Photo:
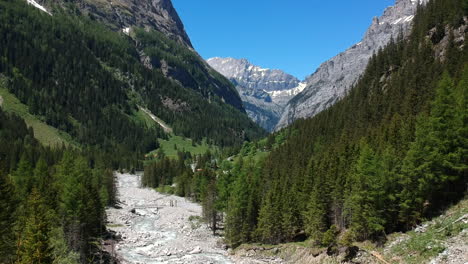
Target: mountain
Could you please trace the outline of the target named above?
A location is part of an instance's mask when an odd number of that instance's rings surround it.
[[[416,10],[419,4],[424,4],[428,0],[397,0],[395,5],[387,8],[382,16],[374,18],[371,25],[360,42],[354,45],[345,51],[325,62],[311,75],[306,80],[306,88],[288,103],[276,127],[278,129],[285,127],[297,119],[311,117],[328,108],[334,104],[345,95],[363,73],[368,63],[369,59],[392,40],[398,39],[399,35],[407,35],[410,31]]]
[[[334,257],[347,251],[348,257],[342,262],[377,263],[375,258],[370,262],[352,260],[361,246],[376,243],[375,250],[388,241],[393,246],[395,233],[413,230],[424,221],[439,215],[444,209],[466,197],[468,178],[467,154],[468,53],[467,37],[468,7],[465,0],[431,0],[415,14],[413,28],[406,38],[391,42],[370,60],[361,77],[340,101],[313,117],[296,121],[290,127],[271,134],[266,140],[245,144],[234,158],[232,174],[219,177],[220,194],[228,188],[228,193],[219,198],[226,205],[224,230],[227,242],[235,247],[241,244],[275,244],[304,241],[313,256],[319,256],[322,247],[324,253]],[[430,231],[426,225],[406,234],[422,232],[427,239],[416,239],[411,242],[407,241],[387,252],[383,250],[376,254],[380,259],[391,259],[397,256],[400,263],[431,263],[430,258],[448,256],[450,244],[440,243],[435,246],[431,232],[439,233],[442,225],[436,220],[437,226]],[[299,263],[322,263],[323,258],[309,256]],[[421,254],[395,253],[402,248],[411,248]],[[296,264],[303,252],[298,252],[298,257],[286,259]],[[280,246],[274,246],[281,252],[295,252]],[[462,236],[461,228],[447,235]],[[462,219],[466,209],[453,219]],[[229,188],[226,183],[234,182]]]
[[[124,33],[113,15],[103,8],[92,9],[88,5],[94,1],[84,2],[16,0],[1,3],[0,30],[5,37],[1,39],[0,51],[9,56],[0,56],[0,71],[7,84],[7,90],[29,108],[29,112],[48,125],[68,134],[77,142],[84,145],[97,145],[106,149],[119,149],[141,154],[157,147],[156,138],[164,136],[159,127],[149,127],[142,120],[150,118],[150,113],[172,128],[175,134],[201,141],[206,138],[209,143],[220,145],[232,145],[264,135],[264,131],[248,118],[238,93],[230,81],[211,68],[190,46],[183,28],[169,1],[135,2],[138,7],[132,18],[123,21],[130,21]],[[147,17],[139,16],[147,7]],[[156,14],[162,14],[158,20]]]
[[[48,9],[53,8],[47,8],[58,4],[62,8],[66,8],[75,7],[83,15],[88,16],[92,19],[105,24],[115,31],[125,30],[131,27],[137,27],[146,28],[159,31],[171,39],[190,48],[193,48],[190,39],[185,31],[184,26],[173,5],[171,0],[143,0],[139,1],[125,0],[115,0],[111,1],[91,0],[65,1],[43,0],[27,0],[37,7],[38,4]]]
[[[274,70],[262,68],[252,64],[245,59],[223,58],[216,57],[207,60],[208,64],[235,84],[249,116],[253,120],[268,131],[272,131],[279,119],[287,102],[304,88],[305,84],[300,82],[297,78],[280,70]]]

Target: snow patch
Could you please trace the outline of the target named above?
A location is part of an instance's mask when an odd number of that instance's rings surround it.
[[[122,31],[124,34],[129,35],[131,30],[131,28],[129,27],[125,28],[123,28]]]
[[[46,13],[50,15],[52,15],[51,13],[46,10],[43,6],[39,4],[34,0],[27,0],[27,3],[37,8]]]
[[[398,19],[392,23],[393,25],[401,23],[406,23],[412,21],[414,17],[414,15],[409,16],[403,17]]]
[[[270,91],[264,91],[266,92],[273,98],[281,97],[286,96],[294,96],[298,94],[304,90],[307,84],[304,82],[300,82],[297,87],[288,90]]]

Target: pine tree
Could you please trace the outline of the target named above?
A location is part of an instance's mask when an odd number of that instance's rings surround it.
[[[386,205],[382,203],[384,194],[383,183],[380,162],[376,154],[365,142],[362,142],[360,155],[349,181],[349,192],[346,199],[345,208],[346,213],[349,219],[349,225],[356,235],[358,239],[367,239],[377,235],[381,235],[384,230],[385,222],[383,210]]]
[[[316,242],[321,241],[323,233],[327,230],[328,226],[327,212],[328,208],[327,199],[328,196],[326,192],[327,189],[325,185],[324,174],[312,172],[315,176],[314,185],[308,203],[307,210],[304,214],[305,223],[305,230],[308,235]]]
[[[264,199],[259,212],[258,221],[258,226],[255,232],[255,236],[257,237],[259,241],[263,243],[276,244],[282,242],[283,237],[282,222],[281,202],[279,198],[280,192],[279,183],[274,181],[274,187],[268,191]]]
[[[15,217],[15,213],[17,205],[15,198],[14,187],[10,180],[6,175],[6,174],[0,171],[0,230],[2,230],[0,234],[0,263],[10,263],[14,255],[15,242],[14,227],[16,221]]]
[[[462,189],[458,190],[456,182],[462,180],[463,171],[467,169],[462,156],[463,151],[463,143],[464,139],[462,134],[465,126],[463,122],[463,108],[452,106],[457,100],[455,96],[455,84],[446,72],[437,86],[436,93],[429,116],[419,118],[416,129],[416,137],[410,148],[404,162],[401,179],[403,189],[400,195],[401,205],[400,220],[406,223],[407,227],[411,227],[421,220],[425,213],[430,207],[437,208],[459,196]]]
[[[16,263],[21,264],[44,264],[53,262],[53,257],[52,250],[49,239],[49,233],[51,229],[51,225],[48,214],[49,209],[47,207],[45,202],[36,189],[33,189],[31,194],[28,199],[27,208],[28,212],[26,220],[26,226],[18,244],[19,245],[18,252],[18,258]]]
[[[249,196],[247,179],[245,173],[241,172],[238,177],[234,183],[233,189],[229,199],[227,207],[226,226],[226,238],[232,246],[237,246],[245,241],[248,235],[243,232],[246,221],[246,215],[248,196]]]
[[[21,197],[25,198],[30,192],[34,184],[34,178],[33,169],[29,160],[25,154],[24,153],[21,157],[19,164],[18,162],[18,167],[12,174],[12,178],[19,197]]]

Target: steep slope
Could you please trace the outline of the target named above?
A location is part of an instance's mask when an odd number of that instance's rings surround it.
[[[378,18],[374,18],[370,27],[365,34],[361,42],[357,43],[344,52],[324,63],[310,76],[306,80],[307,85],[303,92],[294,97],[287,105],[276,128],[277,129],[283,128],[299,118],[305,118],[313,116],[333,105],[348,92],[364,71],[371,56],[390,42],[392,38],[397,39],[400,34],[406,35],[409,33],[415,13],[419,4],[423,4],[427,2],[426,0],[396,0],[395,5],[387,8],[382,16]]]
[[[190,48],[156,30],[133,28],[127,34],[110,30],[108,26],[80,14],[72,14],[69,4],[57,2],[45,6],[52,16],[20,0],[0,3],[0,21],[1,43],[0,72],[9,79],[8,88],[21,102],[29,106],[30,111],[48,124],[68,133],[80,143],[86,145],[98,145],[104,148],[143,153],[157,147],[157,137],[165,137],[160,128],[148,126],[135,118],[139,106],[146,108],[172,128],[174,133],[200,141],[206,137],[211,144],[232,145],[263,135],[263,131],[248,118],[235,87],[225,78],[212,69]]]
[[[230,180],[235,187],[229,195],[225,229],[227,241],[235,246],[245,242],[281,243],[307,239],[306,245],[328,248],[329,254],[334,254],[343,246],[350,246],[355,241],[361,242],[367,240],[382,243],[389,233],[410,230],[423,221],[440,214],[441,210],[463,198],[467,190],[467,139],[468,50],[467,39],[468,9],[464,0],[432,0],[417,12],[411,34],[405,39],[391,43],[371,59],[362,77],[344,98],[326,110],[309,119],[301,120],[265,140],[270,145],[277,145],[262,163],[253,164],[248,157],[233,165],[236,178]],[[256,153],[266,148],[259,143],[246,146],[240,153]],[[282,144],[271,144],[283,137],[287,140]]]
[[[235,84],[250,118],[270,132],[275,127],[287,102],[304,88],[305,84],[300,82],[297,78],[280,70],[273,70],[262,68],[252,64],[245,59],[223,58],[216,57],[207,60],[208,64]]]
[[[79,10],[82,14],[107,25],[115,31],[123,30],[132,27],[138,27],[152,29],[161,32],[171,39],[192,49],[191,41],[185,31],[184,26],[181,20],[172,4],[171,0],[142,0],[138,1],[126,0],[115,0],[111,1],[97,0],[83,0],[68,2],[70,1],[40,0],[28,0],[41,5],[53,8],[57,3],[62,8],[69,8],[72,6]]]

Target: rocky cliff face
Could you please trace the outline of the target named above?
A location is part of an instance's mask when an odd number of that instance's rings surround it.
[[[304,88],[305,84],[301,83],[297,78],[280,70],[274,70],[262,68],[252,64],[245,59],[221,58],[212,58],[207,60],[208,64],[235,84],[250,118],[268,131],[272,131],[279,119],[287,102]]]
[[[392,38],[397,39],[400,34],[407,35],[411,29],[412,21],[416,12],[418,4],[424,4],[428,0],[396,0],[395,5],[387,8],[382,16],[378,18],[374,18],[370,27],[365,34],[361,42],[357,43],[347,50],[324,63],[319,67],[315,73],[309,76],[306,80],[306,88],[289,102],[285,108],[276,129],[285,127],[297,119],[311,117],[326,109],[342,98],[353,85],[364,71],[371,56],[391,41]]]
[[[78,0],[74,2],[81,12],[93,18],[106,24],[117,31],[126,29],[134,26],[153,29],[163,33],[168,37],[192,49],[191,41],[185,31],[184,26],[175,9],[172,4],[171,0]],[[49,5],[57,3],[61,4],[61,1],[51,0],[36,0],[39,4]]]

